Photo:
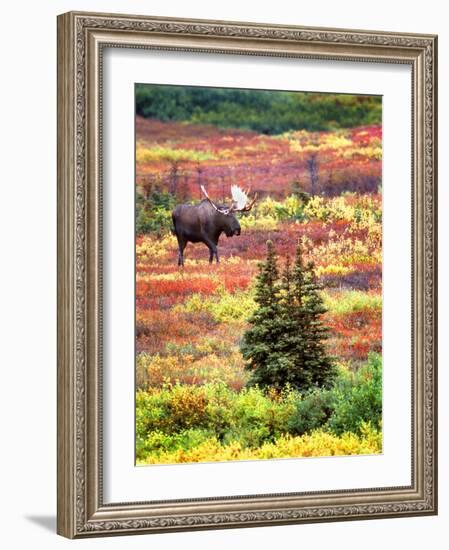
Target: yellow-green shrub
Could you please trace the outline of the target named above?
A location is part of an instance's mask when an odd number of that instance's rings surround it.
[[[255,304],[252,291],[236,291],[233,293],[229,293],[219,288],[215,296],[206,297],[200,294],[193,294],[181,305],[175,306],[175,310],[190,313],[205,312],[209,313],[216,322],[224,322],[226,323],[244,321],[249,317],[255,308]]]
[[[364,292],[355,290],[347,290],[349,291],[335,293],[331,294],[332,293],[323,292],[324,306],[332,313],[343,314],[347,313],[372,309],[381,310],[382,306],[382,298],[381,294]]]
[[[338,436],[318,430],[310,434],[294,437],[287,435],[281,436],[274,441],[265,443],[260,448],[247,448],[237,441],[233,441],[226,445],[222,445],[217,438],[211,437],[206,439],[196,446],[189,449],[178,449],[174,451],[168,451],[156,452],[138,460],[138,464],[169,463],[215,462],[220,461],[314,457],[346,455],[377,454],[382,452],[382,433],[372,430],[369,425],[365,425],[363,433],[360,437],[352,433],[348,433]]]

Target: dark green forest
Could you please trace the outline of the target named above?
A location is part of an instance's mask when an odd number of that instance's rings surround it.
[[[238,128],[257,131],[265,134],[274,135],[290,130],[321,131],[375,124],[381,124],[382,100],[381,96],[371,96],[344,94],[328,94],[307,92],[273,91],[165,85],[136,84],[136,113],[146,118],[156,118],[163,121],[183,121],[193,123],[211,124],[225,128]]]

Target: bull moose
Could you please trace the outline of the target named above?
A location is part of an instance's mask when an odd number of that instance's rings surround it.
[[[174,232],[177,238],[179,248],[178,261],[178,266],[184,266],[184,250],[188,242],[196,243],[201,242],[207,245],[209,249],[209,263],[212,263],[214,256],[218,264],[219,260],[217,248],[220,235],[224,232],[228,238],[240,234],[241,228],[235,213],[249,211],[255,203],[257,197],[250,201],[246,192],[236,185],[231,185],[232,202],[230,206],[220,205],[212,201],[202,184],[201,189],[205,197],[199,204],[194,205],[186,204],[178,205],[172,213]]]

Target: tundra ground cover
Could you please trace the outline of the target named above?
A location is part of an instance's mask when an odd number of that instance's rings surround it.
[[[219,128],[211,125],[165,122],[137,117],[136,315],[137,459],[139,464],[374,453],[381,451],[382,260],[381,126],[369,126],[324,132],[290,131],[270,136],[247,130]],[[280,394],[245,388],[248,379],[239,345],[254,307],[254,282],[259,262],[265,257],[267,240],[272,240],[282,262],[301,243],[306,261],[313,260],[327,310],[323,321],[331,329],[327,347],[341,374],[332,390],[305,395],[293,387]],[[223,234],[219,243],[220,264],[209,264],[207,248],[202,244],[187,244],[184,269],[177,267],[177,243],[171,229],[171,211],[177,203],[199,201],[201,183],[216,200],[225,202],[233,182],[258,192],[259,200],[251,212],[240,216],[241,235],[227,239]]]

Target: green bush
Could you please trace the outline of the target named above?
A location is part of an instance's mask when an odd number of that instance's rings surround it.
[[[380,354],[370,353],[366,364],[361,367],[353,376],[340,377],[332,390],[333,412],[328,422],[328,429],[337,435],[346,432],[361,433],[362,423],[370,423],[374,429],[380,430],[382,422],[382,359]]]
[[[241,443],[243,447],[256,447],[267,441],[271,441],[287,432],[288,419],[293,412],[294,403],[297,393],[289,390],[281,394],[271,396],[257,387],[251,387],[239,393],[233,403],[230,413],[230,423],[228,431],[223,439],[226,442],[237,441]]]
[[[256,447],[267,441],[271,441],[287,432],[288,420],[293,412],[295,399],[299,398],[296,392],[290,391],[276,396],[270,395],[256,387],[236,392],[222,383],[212,383],[201,386],[177,385],[146,391],[138,391],[136,397],[136,425],[137,447],[141,451],[163,444],[167,449],[172,445],[187,445],[191,439],[176,437],[190,430],[202,430],[214,436],[221,442],[239,441],[243,447]]]
[[[371,353],[368,358],[368,362],[355,373],[341,371],[332,388],[328,389],[316,389],[298,399],[295,403],[294,412],[288,420],[288,432],[293,435],[301,435],[322,428],[338,435],[348,432],[362,434],[364,425],[368,424],[375,430],[381,431],[382,417],[382,359],[380,354]]]
[[[294,435],[303,435],[324,426],[333,412],[332,392],[329,390],[315,390],[306,395],[295,404],[295,410],[293,415],[289,418],[288,425],[288,432]]]
[[[139,461],[145,461],[148,457],[166,453],[189,452],[213,440],[218,445],[231,446],[236,445],[241,449],[255,449],[290,436],[300,436],[320,431],[340,436],[350,433],[363,437],[368,429],[377,434],[381,432],[382,403],[382,364],[380,354],[370,354],[368,362],[356,372],[341,371],[330,389],[315,389],[305,394],[289,387],[277,392],[272,389],[264,390],[256,386],[236,392],[222,382],[198,386],[178,384],[136,392],[136,452]]]
[[[191,428],[174,434],[167,434],[162,431],[155,430],[147,434],[146,438],[138,437],[136,447],[136,455],[138,460],[144,459],[149,454],[153,455],[168,452],[174,452],[180,449],[187,451],[199,446],[215,435],[207,430]]]
[[[140,234],[155,233],[159,235],[165,234],[170,232],[172,228],[172,211],[176,204],[176,197],[169,193],[153,191],[148,198],[144,198],[140,193],[137,194],[136,201],[136,233]]]
[[[206,409],[207,401],[202,387],[176,385],[171,388],[166,387],[159,391],[145,392],[138,391],[136,399],[136,436],[146,440],[150,432],[161,431],[167,434],[178,433],[185,429],[202,427],[206,426]]]

